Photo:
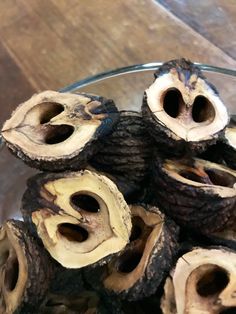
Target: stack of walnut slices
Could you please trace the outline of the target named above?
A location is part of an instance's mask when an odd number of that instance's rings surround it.
[[[236,313],[236,119],[230,116],[216,89],[204,76],[196,65],[184,59],[165,62],[155,73],[155,80],[144,92],[141,112],[129,111],[119,111],[111,99],[84,93],[63,93],[47,91],[34,95],[29,100],[18,106],[3,126],[1,136],[10,151],[28,165],[42,171],[29,179],[21,204],[22,222],[12,219],[4,222],[0,230],[0,313],[15,314],[60,313],[103,314],[130,313],[199,314]]]

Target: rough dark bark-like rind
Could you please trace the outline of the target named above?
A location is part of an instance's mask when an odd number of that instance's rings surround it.
[[[154,75],[155,79],[164,74],[170,72],[170,70],[174,68],[177,71],[179,76],[184,73],[186,77],[186,84],[187,82],[187,78],[194,74],[195,74],[202,79],[206,81],[208,85],[210,85],[216,94],[218,94],[218,92],[215,86],[210,83],[203,74],[200,68],[189,60],[183,59],[185,58],[181,58],[179,59],[171,60],[164,63],[155,71]]]
[[[229,124],[225,129],[221,136],[219,138],[216,144],[208,148],[204,153],[200,155],[200,158],[214,162],[224,165],[226,165],[230,168],[236,170],[236,146],[231,144],[229,139],[227,137],[227,131],[228,133],[229,129],[232,129],[236,130],[236,123],[233,119],[232,116]]]
[[[231,116],[231,119],[229,124],[225,130],[223,138],[222,150],[222,154],[228,166],[233,169],[236,169],[236,126],[236,120],[235,116]],[[228,137],[227,133],[229,130],[234,132],[234,144],[231,143],[229,138]]]
[[[92,291],[85,290],[80,292],[75,290],[73,295],[63,295],[49,294],[42,305],[40,309],[39,313],[46,314],[84,314],[89,313],[87,314],[92,314],[101,313],[96,311],[101,307],[101,301],[99,296],[96,292]],[[109,312],[103,312],[105,313],[109,314]]]
[[[219,142],[217,142],[217,143],[207,148],[204,152],[199,154],[198,157],[198,158],[213,162],[218,164],[225,165],[226,167],[226,163],[223,156],[223,152],[222,154],[224,148],[223,148],[221,143]]]
[[[81,270],[79,269],[68,269],[63,267],[59,264],[57,263],[58,264],[54,266],[54,274],[52,279],[50,283],[49,289],[50,293],[59,295],[60,299],[60,295],[65,297],[70,296],[68,297],[73,297],[82,293],[85,289],[84,283]]]
[[[2,129],[2,135],[5,140],[8,147],[12,153],[30,166],[41,170],[52,171],[76,170],[83,169],[87,163],[87,160],[91,158],[99,149],[101,145],[100,139],[101,139],[112,131],[113,127],[119,122],[119,113],[112,99],[107,99],[103,97],[89,94],[82,93],[77,95],[78,97],[78,106],[74,108],[72,112],[68,115],[67,119],[71,119],[71,124],[73,127],[73,121],[74,117],[81,116],[81,119],[88,120],[88,124],[95,118],[101,122],[96,131],[84,146],[74,151],[73,153],[69,155],[65,152],[65,156],[53,157],[38,156],[36,150],[35,155],[29,154],[18,145],[7,140],[4,135],[8,130]],[[94,108],[87,109],[84,104],[80,104],[79,99],[80,95],[90,99],[89,103],[96,102],[98,105]],[[53,102],[52,96],[49,100],[46,96],[43,97],[41,102]],[[17,113],[17,109],[12,114],[12,116]],[[48,145],[45,144],[45,150],[47,150]],[[78,134],[78,144],[79,142],[79,132]],[[64,105],[62,99],[61,105]],[[60,145],[64,145],[62,141]],[[21,107],[25,104],[23,104],[18,107]]]
[[[151,212],[161,215],[163,224],[161,231],[154,245],[148,258],[148,261],[143,274],[140,278],[138,278],[130,288],[117,291],[107,288],[105,281],[112,273],[111,265],[116,265],[126,252],[132,252],[134,242],[131,241],[121,253],[115,257],[106,265],[101,268],[93,269],[93,270],[89,268],[85,270],[85,276],[89,283],[99,290],[104,288],[109,297],[111,295],[115,295],[122,299],[130,301],[139,300],[154,294],[165,277],[175,262],[178,248],[177,238],[178,236],[178,228],[176,224],[168,219],[155,208],[151,206],[148,210]],[[153,225],[153,231],[155,226]],[[145,245],[148,245],[147,241]]]
[[[236,170],[236,150],[232,147],[228,145],[224,144],[222,146],[223,155],[226,162],[229,167],[235,170]]]
[[[45,296],[49,289],[50,281],[52,278],[53,271],[49,256],[47,253],[28,232],[26,227],[23,222],[19,221],[11,220],[1,227],[3,228],[13,235],[14,241],[13,245],[16,244],[21,247],[22,253],[21,253],[25,260],[26,265],[27,269],[27,273],[21,275],[26,276],[26,280],[22,297],[20,302],[16,308],[7,308],[5,312],[2,308],[1,313],[9,313],[19,314],[21,313],[28,314],[36,312],[38,307],[43,300]],[[16,255],[20,266],[22,262],[22,261],[18,251],[19,246],[16,251]],[[19,276],[21,276],[20,272],[24,270],[19,266]],[[8,240],[12,242],[12,239]],[[14,293],[14,289],[13,291],[10,293]],[[23,283],[21,281],[19,284]]]
[[[110,174],[114,177],[120,177],[127,181],[127,184],[141,186],[143,181],[147,178],[153,145],[153,143],[148,133],[140,113],[131,111],[121,111],[119,123],[115,127],[112,133],[103,139],[103,146],[95,156],[90,160],[90,164],[97,170],[106,172]]]
[[[157,157],[156,158],[153,163],[153,182],[152,187],[154,203],[158,205],[162,211],[175,220],[179,224],[188,228],[193,228],[202,233],[211,233],[223,229],[230,221],[234,214],[236,203],[236,194],[231,197],[223,197],[218,194],[218,191],[214,192],[214,185],[202,184],[202,187],[191,185],[191,179],[188,183],[180,181],[170,176],[167,172],[162,169],[165,161]],[[214,169],[214,163],[212,163],[212,169]],[[189,162],[193,164],[191,160]]]
[[[212,244],[217,245],[221,245],[229,248],[235,251],[236,253],[236,230],[233,230],[234,225],[235,226],[235,222],[233,227],[226,227],[223,231],[207,235],[207,241],[208,241]]]

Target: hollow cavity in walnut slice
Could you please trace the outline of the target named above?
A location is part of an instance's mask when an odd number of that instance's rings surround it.
[[[35,95],[30,99],[17,107],[10,118],[3,126],[1,133],[3,138],[13,153],[31,166],[44,170],[56,171],[68,169],[80,169],[87,160],[98,148],[98,140],[107,134],[112,131],[113,126],[118,122],[119,114],[113,101],[99,96],[84,94],[79,94],[61,93],[53,91],[46,91]]]
[[[162,309],[164,314],[183,314],[187,313],[192,314],[201,314],[199,313],[211,314],[236,313],[236,253],[220,246],[218,249],[207,249],[197,248],[192,251],[185,254],[179,259],[174,270],[172,272],[165,285],[165,294],[162,300]],[[167,312],[171,307],[173,312]]]
[[[164,215],[155,207],[146,208],[136,205],[131,206],[132,220],[132,230],[130,238],[130,242],[119,255],[114,257],[105,267],[103,271],[98,270],[98,277],[101,277],[103,287],[107,290],[108,293],[115,294],[124,299],[129,300],[136,300],[141,299],[146,296],[152,295],[157,289],[165,274],[172,266],[174,262],[174,256],[178,246],[176,241],[178,232],[178,228],[174,224],[170,226],[170,222],[167,222]],[[93,275],[90,279],[93,281]],[[88,277],[90,272],[88,269]]]
[[[56,174],[41,174],[31,178],[28,184],[28,189],[23,197],[22,208],[24,219],[34,224],[39,236],[52,257],[65,267],[70,268],[78,268],[95,263],[106,257],[123,249],[129,240],[129,236],[131,228],[130,210],[123,197],[113,182],[104,176],[86,170],[80,172]]]
[[[189,228],[193,228],[202,233],[210,233],[221,230],[230,224],[235,215],[236,201],[236,172],[226,167],[214,163],[199,159],[187,160],[188,159],[176,160],[169,160],[161,161],[158,157],[154,163],[153,190],[155,201],[165,213],[173,218],[180,224]]]
[[[187,144],[189,148],[196,150],[202,150],[205,145],[213,143],[227,124],[229,120],[227,109],[219,97],[218,93],[213,85],[207,82],[200,69],[191,62],[184,59],[168,61],[160,67],[155,74],[155,81],[145,92],[142,109],[144,118],[149,126],[151,133],[158,142],[162,142],[165,146],[170,147],[182,146]]]
[[[30,237],[23,223],[19,221],[9,220],[0,228],[0,312],[9,314],[16,313],[34,313],[42,301],[48,290],[52,273],[52,271],[48,256],[39,246],[32,237]]]

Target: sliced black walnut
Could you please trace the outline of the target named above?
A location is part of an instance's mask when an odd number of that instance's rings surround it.
[[[120,119],[118,123],[111,134],[103,138],[103,146],[95,156],[90,160],[90,164],[97,170],[106,172],[114,177],[115,181],[119,181],[121,186],[125,183],[126,187],[121,191],[128,197],[133,193],[141,190],[145,184],[145,180],[147,180],[149,171],[149,167],[153,146],[153,142],[144,123],[140,113],[132,111],[120,111]]]
[[[25,313],[23,314],[37,313],[38,306],[40,305],[49,289],[49,286],[53,271],[50,262],[49,256],[29,234],[23,222],[13,220],[9,220],[0,228],[0,313],[12,314]]]
[[[203,233],[210,233],[222,230],[231,223],[234,218],[236,206],[236,171],[220,165],[200,159],[162,160],[156,156],[153,166],[153,191],[154,201],[160,208],[163,211],[181,225],[191,228]]]
[[[119,113],[113,101],[102,97],[86,94],[79,94],[61,93],[53,91],[46,91],[35,95],[30,99],[17,107],[10,118],[4,124],[1,132],[2,136],[10,150],[18,157],[31,166],[42,170],[59,171],[71,169],[76,170],[81,169],[85,165],[87,160],[99,149],[99,139],[111,132],[113,127],[119,121]]]
[[[163,145],[163,149],[173,154],[179,154],[186,150],[202,151],[207,145],[214,144],[228,123],[229,119],[226,107],[221,100],[214,86],[208,82],[198,67],[188,60],[182,59],[178,60],[173,60],[165,63],[154,73],[155,79],[152,85],[145,91],[143,100],[142,113],[151,134],[157,142]],[[175,149],[172,151],[168,150]]]
[[[176,253],[178,249],[177,239],[178,229],[174,223],[167,220],[164,215],[155,207],[145,207],[137,205],[131,206],[132,220],[132,230],[130,238],[130,242],[121,253],[111,259],[102,269],[100,268],[86,271],[87,280],[94,286],[97,284],[98,289],[104,288],[109,295],[116,295],[120,298],[131,301],[138,300],[151,295],[155,293],[165,276],[174,264]]]
[[[22,211],[24,219],[31,224],[41,239],[45,247],[54,259],[66,268],[78,268],[95,263],[101,260],[104,262],[104,258],[123,249],[129,240],[131,225],[131,217],[129,208],[120,192],[112,181],[104,176],[87,170],[78,172],[55,174],[40,174],[33,177],[28,181],[28,188],[24,195],[22,203]]]
[[[197,248],[183,255],[178,261],[175,268],[167,280],[164,288],[165,292],[162,301],[162,308],[163,314],[186,314],[184,313],[196,314],[201,313],[208,314],[236,313],[236,300],[235,296],[236,278],[236,253],[223,247],[216,248],[208,248],[210,249]]]

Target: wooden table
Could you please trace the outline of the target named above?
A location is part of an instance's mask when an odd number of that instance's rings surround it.
[[[0,5],[0,124],[8,117],[10,112],[16,105],[29,97],[36,91],[47,89],[58,89],[75,81],[96,73],[113,68],[139,63],[155,61],[162,61],[183,56],[195,61],[236,68],[236,38],[235,34],[236,18],[236,2],[232,0],[225,1],[221,0],[160,0],[156,1],[146,0],[113,1],[107,0],[1,0]]]

